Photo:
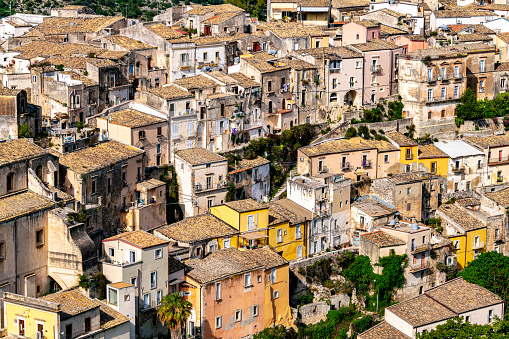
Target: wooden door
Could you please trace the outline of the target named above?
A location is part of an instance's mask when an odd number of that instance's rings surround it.
[[[18,319],[18,328],[19,336],[25,336],[25,320],[23,319]]]

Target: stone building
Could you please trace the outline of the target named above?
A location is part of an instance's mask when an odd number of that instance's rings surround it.
[[[230,169],[228,174],[231,182],[235,185],[236,192],[235,193],[235,199],[240,199],[251,198],[260,202],[265,198],[269,196],[271,191],[270,186],[270,163],[267,159],[260,157],[253,159],[242,159],[241,161],[235,162],[234,167]]]
[[[0,90],[0,140],[17,139],[19,130],[22,125],[28,125],[30,133],[29,137],[34,137],[41,129],[41,122],[40,112],[31,105],[28,104],[27,92],[22,89],[11,89],[3,87]]]
[[[468,49],[466,61],[467,75],[467,86],[473,90],[479,100],[486,98],[489,99],[493,99],[494,95],[494,84],[493,73],[495,69],[495,61],[496,49],[494,46],[490,46],[481,42],[471,45],[473,47]]]
[[[308,26],[282,27],[273,27],[264,32],[271,38],[272,45],[278,52],[277,57],[285,57],[290,53],[299,50],[303,50],[315,48],[328,47],[329,45],[329,35],[318,27]]]
[[[330,3],[325,0],[306,1],[288,0],[272,0],[267,3],[267,21],[298,21],[305,25],[322,26],[328,26],[330,19],[329,15],[330,7]]]
[[[383,201],[379,199],[366,196],[368,197],[362,197],[351,204],[351,217],[350,223],[352,244],[355,246],[359,246],[359,236],[365,233],[369,233],[382,226],[389,224],[390,220],[395,219],[396,209]]]
[[[491,185],[509,181],[509,164],[507,160],[509,159],[509,135],[506,134],[502,135],[497,135],[482,137],[465,137],[464,141],[480,151],[484,153],[484,157],[482,174],[483,176],[482,181],[483,185]]]
[[[183,209],[186,217],[196,216],[209,210],[212,206],[224,203],[229,184],[227,180],[228,166],[227,159],[217,154],[202,148],[191,148],[176,151],[174,162],[179,184],[179,203],[184,207]]]

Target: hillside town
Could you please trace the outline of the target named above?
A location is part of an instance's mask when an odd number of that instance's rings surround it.
[[[0,30],[0,338],[61,339],[237,338],[262,339],[365,339],[498,338],[509,336],[509,226],[509,4],[504,0],[268,0],[262,7],[239,1],[217,4],[173,3],[146,16],[124,15],[75,4],[48,3],[46,11],[3,9]]]

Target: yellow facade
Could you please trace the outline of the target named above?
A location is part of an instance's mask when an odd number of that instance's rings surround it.
[[[436,172],[435,173],[439,175],[447,178],[448,174],[448,172],[449,158],[441,157],[443,158],[422,158],[424,159],[419,158],[418,161],[419,164],[423,164],[430,172],[435,165],[436,170]],[[432,165],[434,162],[435,164],[434,166]]]
[[[7,333],[15,336],[19,336],[19,319],[24,319],[25,337],[33,338],[37,338],[37,324],[43,324],[44,339],[55,339],[55,333],[58,333],[59,329],[59,318],[56,312],[45,311],[25,306],[22,306],[5,302],[4,305],[4,309],[5,319],[4,324],[6,327]]]
[[[474,260],[475,256],[475,252],[478,251],[479,254],[485,252],[486,244],[486,227],[466,232],[466,234],[461,235],[453,237],[449,237],[453,244],[454,252],[457,257],[457,262],[460,269],[464,269],[468,263]],[[478,246],[474,245],[476,244],[475,239],[477,236],[479,237]],[[459,241],[459,243],[455,242]]]
[[[290,225],[289,221],[285,221],[280,223],[269,226],[268,233],[268,245],[283,257],[287,260],[294,260],[298,258],[307,256],[306,235],[307,234],[306,223],[302,223],[298,225]],[[278,231],[282,236],[279,240],[283,240],[278,242]],[[300,225],[300,232],[296,231]]]
[[[276,277],[275,282],[268,281],[271,274],[271,268],[265,271],[264,315],[264,328],[280,325],[280,324],[286,327],[292,326],[292,315],[289,303],[289,294],[290,288],[289,284],[290,280],[289,271],[289,265],[288,264],[274,268],[276,271]],[[279,297],[275,299],[273,293],[278,290]]]
[[[410,146],[406,147],[400,146],[400,162],[406,165],[412,165],[412,163],[416,161],[418,149],[418,146]],[[407,157],[407,149],[410,149],[410,156]]]

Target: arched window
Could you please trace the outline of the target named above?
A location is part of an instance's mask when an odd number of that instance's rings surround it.
[[[42,165],[40,165],[36,167],[36,171],[35,172],[37,177],[42,181],[44,181],[43,178],[43,170]]]
[[[14,189],[14,184],[15,174],[13,173],[9,173],[7,176],[7,182],[6,184],[7,188],[7,192],[13,191]]]
[[[268,106],[268,113],[273,113],[273,106],[272,101],[269,101]]]
[[[337,102],[337,95],[336,93],[332,93],[330,96],[330,102]]]

